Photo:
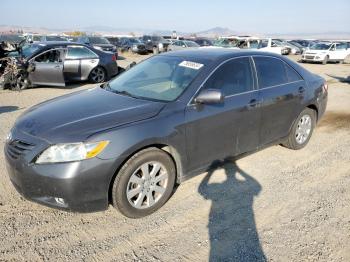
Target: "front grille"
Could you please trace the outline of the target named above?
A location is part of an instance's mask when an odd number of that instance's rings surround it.
[[[314,59],[314,56],[305,56],[306,59]]]
[[[35,145],[30,143],[18,140],[12,140],[14,141],[10,141],[7,146],[6,151],[9,156],[14,159],[17,159],[27,151],[30,151]]]

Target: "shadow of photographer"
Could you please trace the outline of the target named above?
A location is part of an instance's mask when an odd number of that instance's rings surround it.
[[[258,233],[256,227],[253,208],[254,197],[258,195],[261,190],[260,184],[253,178],[238,167],[235,162],[229,161],[223,162],[215,162],[211,167],[199,186],[199,192],[204,198],[212,201],[208,226],[210,242],[210,254],[209,261],[267,261],[260,243]],[[222,166],[225,169],[226,179],[223,183],[209,183],[209,180],[215,170],[218,166]]]

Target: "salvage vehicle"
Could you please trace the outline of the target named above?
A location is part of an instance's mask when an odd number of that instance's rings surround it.
[[[306,50],[302,56],[301,61],[302,62],[320,62],[325,65],[329,62],[338,62],[343,63],[345,59],[349,59],[350,55],[350,49],[348,48],[348,44],[345,42],[320,42],[311,46]]]
[[[192,40],[198,44],[198,45],[203,47],[204,46],[213,46],[213,44],[212,40],[211,40],[207,38],[202,38],[198,37]]]
[[[17,66],[20,70],[20,74],[15,69],[12,77],[7,79],[15,80],[15,82],[9,82],[2,85],[11,89],[25,89],[29,87],[38,85],[59,86],[65,86],[66,82],[79,81],[84,81],[88,80],[94,83],[99,83],[104,82],[114,76],[118,73],[118,69],[115,54],[101,51],[82,44],[67,42],[39,42],[39,43],[27,45],[22,48],[19,57],[15,58]]]
[[[146,48],[145,44],[140,41],[139,39],[130,37],[122,37],[121,39],[120,37],[120,42],[119,47],[122,52],[127,51],[131,53],[135,53],[142,54],[148,53],[148,51]]]
[[[168,48],[169,42],[169,41],[160,36],[153,36],[145,35],[140,38],[140,39],[145,45],[147,50],[150,52],[153,52],[153,54],[157,54],[159,53],[166,52]]]
[[[200,47],[196,42],[187,40],[177,40],[168,46],[168,51],[176,51],[185,49],[190,48],[195,49]]]
[[[118,52],[116,46],[110,43],[105,37],[93,36],[79,36],[77,42],[80,43],[93,47],[95,49],[102,51],[114,53],[117,58],[118,56]]]
[[[177,51],[153,56],[134,66],[109,82],[91,89],[77,92],[53,99],[35,106],[23,113],[17,120],[7,137],[4,150],[7,170],[14,187],[26,198],[45,205],[66,210],[85,212],[104,210],[111,204],[127,217],[138,218],[151,214],[165,204],[171,195],[175,184],[207,170],[215,161],[233,157],[237,158],[274,144],[281,144],[293,150],[304,148],[309,141],[316,124],[325,112],[327,100],[327,85],[324,79],[308,71],[296,63],[279,55],[267,52],[215,48]]]

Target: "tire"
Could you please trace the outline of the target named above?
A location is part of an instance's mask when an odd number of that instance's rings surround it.
[[[154,147],[142,150],[131,157],[122,167],[118,173],[113,183],[112,192],[112,205],[124,215],[130,218],[140,218],[149,215],[157,210],[164,205],[171,195],[175,184],[176,171],[174,163],[171,157],[166,152]],[[152,171],[157,170],[157,165],[160,171],[156,171],[152,176]],[[149,176],[147,179],[147,173]],[[161,180],[157,182],[160,178]]]
[[[95,83],[101,83],[106,81],[107,79],[107,74],[104,68],[100,66],[96,66],[90,73],[89,78],[90,82]]]
[[[157,47],[153,47],[153,54],[159,54],[159,49]]]
[[[24,75],[20,75],[17,79],[16,84],[16,89],[19,90],[23,90],[28,88],[29,86],[28,80]]]
[[[329,58],[328,54],[327,56],[325,56],[324,60],[322,62],[323,65],[326,65],[328,62]]]
[[[294,123],[292,127],[286,142],[283,143],[284,146],[290,149],[297,150],[301,149],[306,146],[309,141],[311,137],[316,124],[316,111],[309,108],[305,108],[300,114]]]

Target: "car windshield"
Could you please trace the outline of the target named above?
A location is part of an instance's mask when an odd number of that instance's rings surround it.
[[[183,58],[170,56],[156,56],[145,60],[145,61],[123,73],[109,83],[108,88],[113,92],[131,96],[136,98],[161,101],[171,101],[176,100],[195,78],[198,74],[204,65],[196,62],[186,61]]]
[[[36,52],[38,49],[39,51],[40,46],[38,45],[31,44],[27,44],[23,46],[21,51],[21,55],[26,58],[30,56]]]
[[[191,41],[186,41],[186,45],[189,47],[198,47],[200,46],[196,43]]]
[[[106,38],[100,37],[89,37],[90,43],[93,44],[110,44],[110,43]]]
[[[132,38],[130,38],[130,42],[133,43],[140,43],[142,42],[138,39]]]
[[[67,41],[67,39],[63,37],[57,36],[46,36],[46,41]]]
[[[332,43],[317,43],[310,46],[311,51],[312,50],[328,50],[330,48],[331,44]]]

